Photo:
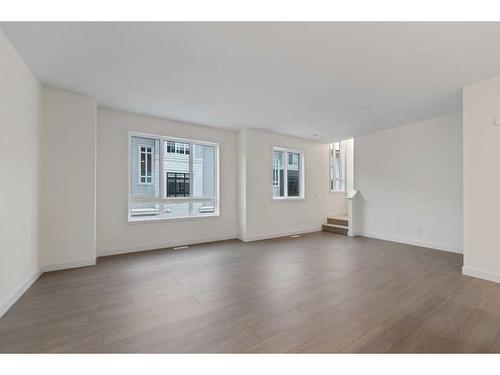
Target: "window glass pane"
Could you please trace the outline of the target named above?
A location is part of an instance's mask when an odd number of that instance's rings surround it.
[[[332,167],[331,176],[331,189],[334,191],[344,191],[345,187],[344,186],[344,174],[341,157],[341,142],[336,142],[332,145],[331,158],[331,169]]]
[[[216,195],[215,186],[216,172],[216,155],[215,146],[194,144],[193,147],[193,197],[215,197]]]
[[[334,145],[334,177],[336,178],[340,178],[341,171],[340,158],[340,143],[338,142],[337,141]]]
[[[146,156],[144,152],[143,153],[144,149],[143,147],[140,154],[140,174],[141,176],[145,176],[146,174],[146,167],[145,160]],[[141,179],[144,180],[144,178]]]
[[[189,150],[189,144],[176,142],[165,141],[164,151],[164,167],[163,176],[165,184],[165,191],[166,197],[189,197],[190,192],[189,169],[189,152],[187,155],[184,151],[185,149]],[[184,152],[180,153],[181,148]]]
[[[182,202],[171,201],[173,202],[163,203],[162,207],[163,205],[161,216],[165,218],[185,217],[189,216],[190,208],[190,201],[180,201]]]
[[[159,197],[159,139],[136,137],[131,137],[131,157],[130,161],[131,175],[131,198],[154,198]]]
[[[148,152],[146,155],[147,159],[146,168],[146,176],[149,177],[147,176],[151,177],[152,175],[152,154]]]
[[[273,159],[272,163],[273,169],[273,197],[284,197],[284,190],[285,186],[284,181],[284,169],[285,165],[284,160],[285,160],[285,156],[283,151],[277,151],[273,150]]]
[[[299,159],[300,155],[297,153],[289,153],[289,163],[287,167],[288,168],[287,177],[288,197],[295,197],[300,195],[300,180]]]
[[[152,203],[136,202],[132,201],[130,204],[130,216],[133,218],[154,218],[159,216],[159,203]]]

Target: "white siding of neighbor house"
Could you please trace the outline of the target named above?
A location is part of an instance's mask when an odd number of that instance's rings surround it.
[[[131,144],[131,192],[133,196],[140,197],[159,197],[159,178],[158,174],[159,168],[159,148],[156,144],[160,143],[154,139],[138,137],[132,137]],[[152,146],[153,148],[153,163],[152,168],[153,184],[140,184],[139,148],[141,145]]]

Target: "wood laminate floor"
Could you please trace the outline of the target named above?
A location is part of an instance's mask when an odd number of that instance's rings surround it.
[[[161,250],[99,258],[96,266],[42,274],[40,278],[0,320],[0,352],[211,352],[355,352],[500,352],[500,285],[461,275],[462,256],[455,254],[407,245],[359,237],[354,238],[328,233],[315,233],[297,238],[287,238],[249,243],[230,241],[199,245],[182,250]]]

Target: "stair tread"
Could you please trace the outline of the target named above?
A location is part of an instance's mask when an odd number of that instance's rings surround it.
[[[322,225],[325,226],[339,228],[344,229],[348,229],[348,226],[346,226],[335,224],[329,224],[327,223]]]
[[[348,216],[328,216],[328,220],[329,219],[341,220],[348,221]]]

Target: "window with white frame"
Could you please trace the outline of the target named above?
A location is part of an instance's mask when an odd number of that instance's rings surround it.
[[[331,191],[336,192],[345,192],[344,161],[341,155],[341,142],[336,142],[330,145],[330,187]]]
[[[131,132],[129,136],[130,147],[129,164],[129,203],[128,216],[130,221],[165,219],[205,216],[215,216],[219,214],[218,191],[218,144],[208,142],[179,139],[162,136],[145,135]]]
[[[272,186],[274,199],[293,198],[304,198],[304,155],[302,151],[273,147],[272,152],[272,170],[273,182]]]

